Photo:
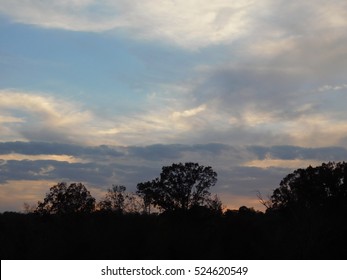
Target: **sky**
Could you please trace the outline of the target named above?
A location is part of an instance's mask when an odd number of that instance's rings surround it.
[[[294,1],[272,0],[214,0],[165,0],[161,1],[113,0],[0,0],[0,211],[23,211],[23,203],[34,205],[58,182],[83,182],[97,200],[114,184],[126,186],[128,191],[136,191],[136,185],[159,176],[162,167],[181,162],[194,162],[211,167],[218,173],[218,182],[210,191],[219,195],[225,207],[232,209],[245,205],[263,211],[257,197],[257,191],[267,197],[278,186],[282,178],[296,169],[331,161],[343,161],[347,159],[347,2],[342,0],[325,1],[321,0]]]

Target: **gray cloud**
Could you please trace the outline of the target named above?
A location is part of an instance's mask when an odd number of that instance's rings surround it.
[[[197,144],[193,145],[175,144],[159,144],[144,146],[109,146],[105,145],[97,146],[87,146],[71,144],[67,144],[43,142],[24,142],[17,141],[13,142],[0,142],[0,155],[16,154],[27,155],[63,155],[92,158],[94,155],[96,161],[103,157],[107,159],[113,158],[117,161],[117,158],[141,158],[150,162],[168,159],[181,159],[187,153],[195,153],[202,156],[211,155],[218,157],[225,155],[243,156],[244,160],[257,159],[265,159],[267,155],[270,158],[287,160],[298,159],[338,160],[344,160],[347,156],[347,149],[342,147],[328,147],[312,148],[286,145],[268,146],[249,145],[247,146],[233,146],[219,143]],[[251,158],[246,158],[245,151],[252,154]]]
[[[333,147],[311,148],[306,148],[294,146],[275,146],[271,147],[259,146],[251,146],[247,148],[252,152],[259,157],[257,158],[262,160],[267,157],[275,159],[291,160],[298,159],[311,159],[325,161],[342,161],[347,159],[347,149],[340,147]]]
[[[9,160],[1,166],[1,182],[3,183],[12,180],[31,180],[35,181],[37,180],[78,181],[89,182],[87,183],[93,184],[104,185],[107,181],[112,173],[111,168],[104,165],[102,169],[97,163],[72,163],[49,160]]]
[[[345,79],[341,78],[326,69],[327,64],[323,63],[321,67],[313,66],[313,70],[300,69],[308,66],[298,61],[297,70],[279,59],[273,60],[259,61],[255,60],[249,67],[239,66],[221,66],[213,68],[202,74],[205,78],[195,87],[194,92],[197,102],[202,103],[210,102],[211,106],[215,106],[214,110],[216,114],[220,114],[224,112],[231,116],[237,117],[241,125],[244,121],[244,115],[248,110],[258,116],[264,113],[271,113],[272,121],[284,121],[297,120],[304,116],[309,117],[320,111],[333,114],[339,102],[344,102],[347,97],[335,95],[334,99],[326,93],[316,91],[324,85],[340,85],[345,83]],[[347,67],[347,63],[345,63],[341,73],[346,73]],[[321,76],[325,79],[316,79]],[[338,56],[333,59],[340,60]],[[310,52],[309,47],[306,52]],[[290,54],[285,56],[287,59]],[[317,60],[321,59],[317,56]],[[319,73],[322,71],[326,73]]]
[[[60,155],[83,156],[120,156],[124,154],[119,151],[114,147],[104,145],[93,147],[83,146],[79,145],[58,143],[44,142],[25,142],[18,141],[14,142],[0,142],[0,155],[3,154],[16,153],[26,155]]]
[[[193,152],[201,154],[205,154],[207,153],[217,155],[221,153],[225,150],[229,150],[232,148],[227,145],[216,143],[210,143],[206,144],[187,145],[177,144],[169,144],[165,145],[163,144],[158,144],[146,146],[130,146],[126,148],[130,155],[131,156],[139,157],[148,160],[152,160],[171,159],[173,160],[182,158],[185,152]]]
[[[108,188],[113,184],[120,184],[124,185],[131,191],[135,191],[138,183],[147,181],[158,177],[161,171],[161,167],[143,164],[131,165],[116,163],[106,165],[97,163],[72,163],[42,160],[32,161],[24,160],[20,161],[10,160],[0,166],[1,173],[0,178],[0,183],[3,184],[9,181],[26,181],[31,180],[33,185],[40,180],[76,182],[84,182],[90,187],[104,189]],[[217,193],[250,196],[254,196],[256,189],[267,193],[270,188],[274,188],[284,174],[284,172],[276,172],[277,168],[264,169],[252,167],[234,167],[229,170],[227,169],[214,168],[218,174],[218,183],[211,191]]]
[[[244,166],[234,166],[227,170],[222,170],[218,173],[219,175],[219,180],[217,188],[218,192],[222,193],[226,193],[236,195],[246,196],[250,198],[255,198],[258,191],[264,194],[270,194],[276,188],[277,188],[282,178],[294,170],[287,168],[270,167],[268,168],[248,167]]]
[[[19,142],[0,143],[0,153],[4,156],[8,153],[12,153],[28,155],[57,154],[94,158],[88,162],[71,162],[51,160],[0,160],[0,180],[2,184],[11,180],[30,180],[81,181],[99,188],[106,188],[114,184],[125,184],[130,190],[134,190],[137,183],[153,179],[159,175],[162,166],[169,165],[174,162],[195,161],[201,164],[211,166],[218,172],[218,182],[215,188],[215,192],[243,195],[249,195],[257,190],[268,192],[276,187],[282,178],[294,169],[273,166],[265,168],[246,166],[247,163],[253,160],[280,159],[286,161],[297,160],[339,161],[347,158],[347,150],[340,147],[306,148],[294,146],[231,146],[215,143],[203,145],[155,145],[140,147],[110,147],[106,146],[98,147],[81,146],[66,144],[43,143],[31,142],[27,143]]]

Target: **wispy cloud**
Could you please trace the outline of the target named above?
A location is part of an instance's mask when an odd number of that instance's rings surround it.
[[[77,107],[76,105],[63,100],[51,97],[47,95],[36,93],[29,93],[21,91],[11,90],[0,90],[0,109],[4,112],[11,118],[18,118],[17,115],[22,115],[19,122],[8,122],[3,126],[6,126],[7,130],[12,132],[12,136],[15,140],[21,134],[21,139],[34,140],[57,141],[61,139],[76,141],[82,130],[88,134],[88,123],[92,118],[92,113]]]
[[[55,154],[51,155],[47,154],[35,155],[25,155],[17,153],[13,153],[8,154],[4,154],[0,155],[1,159],[2,161],[3,159],[3,163],[9,161],[14,160],[18,161],[27,160],[33,161],[40,160],[46,160],[59,161],[71,163],[84,162],[86,161],[84,160],[76,157],[64,155],[59,155]]]
[[[2,106],[7,112],[0,117],[0,125],[4,133],[5,140],[33,140],[86,142],[90,144],[141,145],[160,143],[219,142],[229,144],[255,144],[274,145],[282,143],[307,146],[346,145],[345,137],[347,130],[345,123],[347,116],[342,105],[347,101],[345,73],[347,69],[346,50],[347,37],[345,33],[347,6],[340,1],[293,2],[289,4],[282,1],[235,1],[231,3],[224,1],[163,1],[160,5],[152,1],[141,2],[135,1],[51,1],[43,3],[16,0],[0,2],[0,10],[16,21],[45,27],[72,30],[103,32],[119,28],[127,29],[126,36],[171,43],[187,49],[203,48],[217,44],[223,58],[217,63],[199,62],[188,73],[189,77],[169,83],[154,84],[142,109],[136,112],[104,116],[80,104],[42,94],[1,91]],[[25,117],[10,113],[9,107],[25,112]]]
[[[296,82],[289,77],[269,70],[267,74],[251,71],[220,69],[216,68],[203,77],[202,81],[185,94],[174,95],[170,98],[152,97],[148,99],[147,106],[140,111],[124,114],[104,115],[88,108],[83,103],[50,96],[46,93],[36,93],[14,90],[0,90],[0,107],[3,115],[1,124],[4,141],[18,140],[92,144],[97,145],[146,145],[160,143],[166,144],[185,143],[202,143],[217,142],[227,144],[248,144],[278,145],[283,144],[312,146],[317,147],[331,145],[346,146],[345,139],[347,133],[346,114],[342,107],[347,98],[343,86],[316,87],[317,90],[302,91],[298,88],[303,81],[299,80]],[[278,76],[277,81],[273,82],[273,75]],[[282,78],[283,82],[276,84]]]
[[[264,10],[270,1],[231,1],[218,0],[214,2],[190,0],[161,1],[160,5],[154,1],[111,1],[107,0],[97,1],[57,1],[41,2],[16,0],[14,1],[3,1],[0,5],[0,11],[10,16],[18,22],[37,25],[46,28],[57,28],[78,31],[104,32],[121,28],[130,32],[137,38],[166,40],[184,48],[197,48],[219,43],[228,43],[249,33],[253,26],[253,18],[259,11]]]
[[[205,110],[207,106],[204,104],[199,106],[198,107],[186,110],[185,110],[182,112],[175,112],[172,114],[173,118],[178,119],[176,118],[185,117],[190,117],[199,114],[201,112],[205,111]]]
[[[47,28],[57,28],[78,31],[104,32],[121,28],[132,33],[134,37],[165,40],[172,42],[179,46],[187,48],[196,48],[223,43],[229,44],[238,39],[252,37],[258,40],[249,46],[256,46],[253,50],[263,55],[270,54],[274,55],[281,54],[294,45],[299,36],[310,34],[314,34],[318,31],[330,29],[341,30],[346,27],[346,4],[338,0],[334,1],[293,1],[289,4],[284,1],[265,0],[261,1],[231,1],[218,0],[214,2],[190,0],[161,1],[160,5],[154,1],[112,1],[108,0],[62,1],[49,1],[45,2],[14,0],[1,1],[0,8],[1,12],[10,16],[16,21],[29,24],[33,24]]]

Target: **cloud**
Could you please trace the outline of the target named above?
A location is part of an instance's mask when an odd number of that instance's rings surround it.
[[[14,139],[18,139],[18,135],[20,135],[19,139],[23,139],[51,141],[78,141],[77,139],[82,133],[88,133],[88,126],[93,117],[91,113],[72,103],[40,93],[31,93],[15,90],[0,90],[0,109],[12,118],[18,119],[19,114],[21,122],[8,122],[3,124],[7,129]]]
[[[279,167],[290,169],[307,168],[305,167],[312,166],[317,166],[319,165],[323,162],[319,160],[315,160],[309,159],[311,160],[295,159],[291,160],[275,159],[267,158],[269,159],[259,160],[253,160],[244,164],[244,166],[251,167],[256,167],[264,169],[264,168]]]
[[[10,17],[17,22],[36,25],[46,28],[56,28],[77,31],[105,32],[117,29],[127,30],[135,37],[143,39],[152,39],[171,42],[179,46],[192,49],[220,43],[229,43],[247,34],[252,28],[253,18],[259,10],[266,8],[266,4],[272,1],[264,1],[260,3],[252,0],[231,2],[220,0],[214,2],[190,0],[161,1],[160,5],[154,1],[112,1],[108,0],[98,1],[93,0],[83,1],[56,1],[42,2],[13,0],[11,1],[2,1],[0,5],[0,11]]]
[[[0,106],[7,121],[0,123],[3,134],[3,141],[19,140],[57,143],[124,145],[141,146],[160,143],[165,144],[190,144],[194,143],[207,144],[213,142],[231,145],[279,145],[284,144],[317,147],[330,145],[345,146],[344,138],[347,132],[347,126],[344,120],[347,116],[342,105],[347,97],[342,86],[318,87],[308,91],[301,92],[295,89],[295,80],[286,81],[284,73],[260,73],[256,70],[212,69],[206,72],[202,83],[196,85],[188,91],[167,99],[162,97],[150,99],[143,110],[123,115],[104,116],[96,111],[91,111],[75,101],[64,100],[41,93],[33,93],[16,90],[0,90]],[[267,83],[272,83],[272,76],[278,75],[272,89]],[[122,151],[106,151],[105,153],[117,153]]]
[[[48,160],[59,161],[63,161],[71,163],[81,162],[85,162],[83,159],[72,156],[62,155],[48,155],[44,154],[40,155],[26,155],[15,153],[11,153],[9,154],[1,155],[1,159],[5,162],[5,161],[14,160],[19,160],[17,161],[26,160],[34,161],[37,160]]]
[[[320,147],[330,145],[346,145],[345,136],[347,132],[345,121],[347,115],[343,107],[346,102],[346,49],[347,38],[345,34],[347,6],[339,1],[308,3],[294,1],[289,4],[282,1],[235,1],[231,3],[224,1],[205,2],[187,1],[164,1],[160,6],[153,2],[119,1],[52,1],[43,3],[15,1],[1,1],[0,10],[16,21],[44,26],[72,30],[103,32],[119,28],[127,30],[126,34],[138,38],[171,43],[190,49],[202,48],[193,72],[186,71],[188,78],[165,84],[154,84],[142,109],[123,115],[116,114],[106,117],[81,105],[44,94],[19,92],[7,106],[25,113],[25,117],[9,111],[0,118],[0,127],[4,133],[5,140],[15,140],[63,142],[123,145],[146,145],[159,143],[184,144],[217,142],[231,145],[246,144],[278,145],[283,144]],[[220,59],[211,63],[208,58],[211,52]],[[22,103],[15,104],[15,99],[23,99],[30,107]],[[48,106],[33,106],[39,102]]]
[[[347,155],[347,149],[340,147],[330,147],[312,148],[308,148],[293,146],[274,146],[270,147],[260,146],[251,146],[247,148],[257,156],[257,159],[253,159],[243,164],[244,166],[264,168],[275,167],[296,169],[301,168],[305,168],[310,165],[313,166],[319,166],[322,162],[335,161],[342,161],[346,159]]]
[[[330,147],[310,148],[294,146],[287,146],[274,146],[270,147],[262,146],[249,146],[247,149],[256,155],[258,160],[259,159],[261,160],[270,158],[275,159],[289,160],[298,159],[310,159],[332,161],[340,161],[344,160],[347,156],[347,149],[340,147]]]
[[[113,171],[112,167],[108,167],[99,163],[72,163],[49,160],[37,160],[33,161],[27,160],[7,160],[2,166],[2,173],[0,179],[2,184],[12,180],[44,180],[88,182],[92,185],[97,185],[104,186],[108,184]]]
[[[347,89],[347,84],[342,84],[344,85],[333,85],[335,86],[330,85],[326,85],[322,86],[319,88],[318,89],[319,92],[332,91],[337,91],[345,89]]]
[[[47,165],[47,166],[40,168],[41,169],[37,172],[32,171],[34,172],[31,173],[35,176],[40,176],[42,177],[49,176],[49,172],[50,173],[55,170],[55,167],[52,165]]]
[[[84,157],[103,156],[116,157],[124,154],[115,147],[108,146],[104,145],[98,146],[86,146],[73,144],[69,144],[50,142],[24,142],[16,141],[14,142],[0,142],[0,155],[12,154],[13,153],[25,155],[64,155],[68,155],[76,157]]]
[[[171,100],[155,100],[148,104],[148,108],[127,114],[103,115],[85,108],[82,104],[72,100],[67,100],[55,97],[51,94],[30,92],[18,90],[2,89],[0,93],[0,107],[6,117],[0,125],[3,129],[4,140],[41,141],[55,143],[67,143],[86,144],[139,145],[173,142],[177,142],[180,134],[191,129],[204,126],[204,119],[199,116],[207,108],[204,104],[192,109],[178,111],[184,104],[177,101],[175,106]]]
[[[207,104],[203,104],[199,106],[198,107],[186,110],[185,110],[182,112],[174,112],[172,115],[174,119],[176,119],[182,117],[189,117],[194,116],[200,113],[201,112],[205,111],[207,106],[205,105]]]
[[[245,47],[242,52],[238,49],[233,50],[233,58],[219,64],[201,66],[196,68],[196,79],[190,95],[190,100],[194,100],[191,105],[208,104],[205,114],[207,120],[215,120],[206,123],[206,130],[200,138],[205,139],[208,130],[219,131],[214,137],[220,137],[211,141],[221,142],[225,139],[237,139],[240,132],[247,143],[251,145],[256,142],[247,142],[251,138],[246,135],[255,135],[255,139],[261,139],[261,144],[268,145],[285,144],[312,146],[345,145],[344,136],[347,132],[344,121],[347,117],[346,111],[340,106],[347,101],[345,75],[347,71],[346,50],[341,47],[347,43],[347,37],[342,30],[335,30],[333,26],[320,27],[309,32],[302,25],[298,26],[298,31],[290,31],[290,25],[287,21],[278,27],[283,29],[279,41],[275,38],[271,39],[252,37]],[[256,53],[248,46],[263,46],[257,41],[268,40],[265,44],[264,49],[271,45],[266,56],[263,49]],[[276,45],[281,51],[273,51]],[[286,40],[291,41],[287,45]],[[200,117],[204,117],[203,111]]]
[[[136,157],[151,161],[170,160],[182,160],[183,156],[187,158],[187,162],[189,157],[191,158],[195,155],[203,155],[207,156],[210,155],[217,156],[224,152],[227,152],[232,148],[226,145],[215,143],[210,143],[208,144],[197,144],[193,145],[173,144],[168,144],[166,145],[162,144],[158,144],[146,146],[130,146],[126,148],[129,156]],[[189,156],[186,155],[189,154]]]
[[[98,185],[105,185],[115,178],[122,179],[134,186],[139,182],[143,180],[142,175],[148,178],[148,174],[158,173],[163,165],[170,165],[174,162],[184,162],[193,161],[205,165],[209,165],[224,174],[220,180],[224,181],[230,178],[239,178],[243,179],[253,176],[251,175],[243,175],[247,172],[254,176],[255,172],[268,172],[260,170],[270,167],[284,169],[294,168],[293,162],[308,162],[339,161],[345,159],[347,155],[347,149],[340,147],[306,148],[294,146],[233,146],[216,143],[193,145],[174,144],[170,145],[159,144],[146,146],[98,146],[94,147],[69,144],[60,144],[36,142],[9,142],[0,144],[1,174],[2,183],[9,180],[33,180],[49,178],[53,180],[81,180]],[[86,160],[82,161],[64,160],[64,158],[75,157]],[[44,156],[53,158],[49,160],[43,160]],[[58,159],[53,160],[56,155]],[[251,170],[252,166],[257,168]],[[60,159],[59,156],[65,155]]]
[[[339,0],[326,2],[322,0],[311,2],[293,1],[289,4],[284,1],[265,0],[261,1],[245,0],[232,2],[223,0],[209,1],[185,0],[163,1],[159,5],[154,1],[114,1],[108,0],[50,1],[44,2],[16,0],[5,0],[0,2],[0,12],[10,17],[17,22],[36,25],[46,28],[56,28],[75,31],[108,32],[114,30],[125,30],[135,38],[166,41],[187,49],[194,49],[219,44],[231,44],[241,40],[247,44],[252,52],[264,56],[282,55],[295,47],[297,40],[304,36],[319,39],[316,34],[327,30],[333,38],[338,30],[343,31],[347,24],[347,9],[346,4]]]
[[[0,114],[0,123],[22,123],[25,121],[21,118],[10,116],[1,116]]]

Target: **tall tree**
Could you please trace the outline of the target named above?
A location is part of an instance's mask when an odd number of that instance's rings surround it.
[[[37,213],[60,214],[85,213],[93,212],[95,204],[95,200],[90,193],[82,183],[73,183],[68,186],[66,182],[62,182],[50,188],[50,191],[46,195],[43,202],[39,202],[36,211]]]
[[[108,189],[106,194],[104,198],[97,204],[97,208],[102,211],[109,211],[121,213],[138,213],[143,212],[144,207],[144,203],[140,197],[136,194],[130,192],[126,192],[126,187],[121,185],[113,185],[112,189]]]
[[[157,198],[155,200],[155,198],[159,192],[157,185],[158,183],[158,178],[152,181],[148,181],[143,183],[139,183],[137,186],[137,191],[136,193],[142,198],[144,206],[144,212],[148,214],[150,214],[151,210],[151,206]]]
[[[210,167],[201,166],[197,163],[188,162],[184,164],[180,163],[169,166],[164,166],[160,175],[160,177],[148,182],[138,184],[137,189],[138,187],[137,193],[142,196],[147,204],[152,204],[164,210],[187,210],[195,206],[201,206],[208,205],[211,201],[210,187],[214,186],[217,180],[217,173]]]
[[[298,169],[284,178],[281,182],[279,188],[275,189],[271,198],[271,205],[270,210],[298,209],[302,210],[306,210],[322,208],[327,209],[335,209],[346,204],[347,200],[347,165],[345,162],[339,163],[329,162],[316,167],[309,167],[305,169]]]
[[[125,205],[125,193],[126,187],[121,185],[113,185],[112,189],[108,189],[104,199],[103,199],[98,203],[98,207],[100,210],[107,211],[113,211],[122,213],[124,211]]]

